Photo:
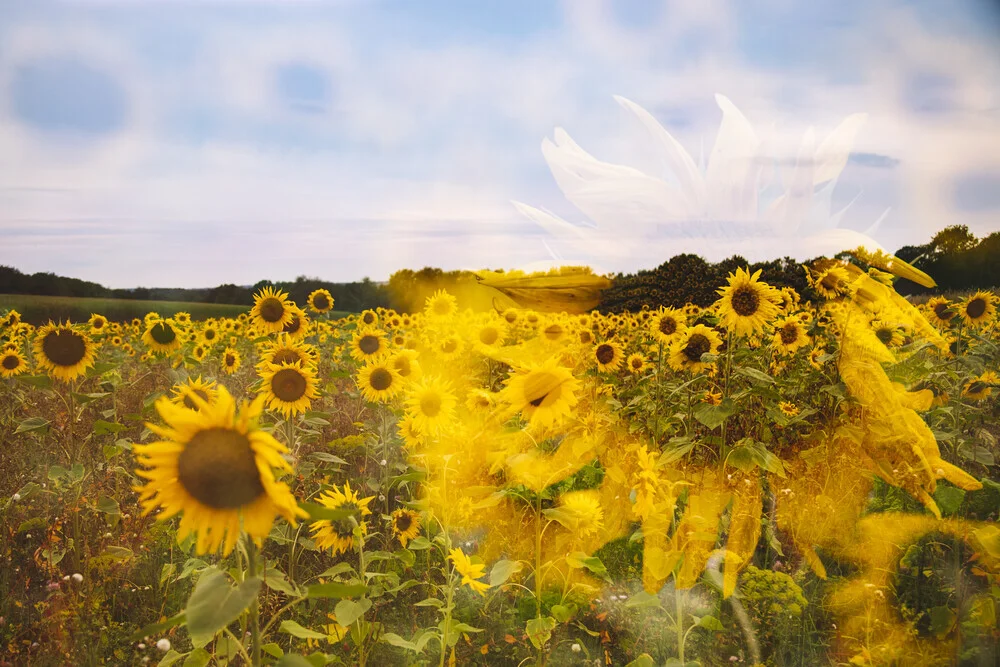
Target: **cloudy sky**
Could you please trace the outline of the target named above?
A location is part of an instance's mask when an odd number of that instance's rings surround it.
[[[289,279],[304,274],[331,280],[384,279],[398,267],[511,267],[551,260],[555,242],[511,203],[521,201],[582,226],[595,223],[566,199],[541,152],[542,141],[560,127],[595,158],[662,177],[662,163],[639,124],[612,96],[622,96],[646,109],[698,162],[713,149],[722,116],[715,94],[725,94],[753,126],[775,137],[777,165],[788,164],[810,126],[820,141],[850,114],[867,113],[832,197],[835,210],[851,202],[842,226],[864,231],[889,210],[873,237],[888,249],[924,241],[946,224],[966,224],[979,235],[1000,229],[1000,14],[990,0],[921,1],[661,0],[328,0],[117,0],[0,0],[0,264],[79,277],[112,286],[196,286]],[[666,233],[643,243],[661,261],[679,252],[714,253],[704,240]],[[630,264],[619,256],[609,269],[649,268],[648,258]]]

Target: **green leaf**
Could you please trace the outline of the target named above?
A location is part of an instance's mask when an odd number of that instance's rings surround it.
[[[273,657],[277,658],[281,658],[284,656],[284,652],[278,644],[273,642],[269,642],[271,643],[264,644],[261,648],[263,652]]]
[[[319,598],[338,598],[359,597],[365,594],[367,587],[362,584],[349,584],[337,582],[328,582],[330,583],[318,584],[307,587],[306,592],[308,598],[316,599]],[[350,625],[345,623],[340,623],[343,625]]]
[[[354,568],[349,563],[341,562],[328,569],[318,576],[321,578],[326,578],[336,576],[345,573],[355,573]]]
[[[707,403],[703,403],[693,411],[693,416],[701,423],[710,429],[714,429],[718,427],[731,416],[737,412],[736,405],[731,398],[724,398],[718,406],[714,406]]]
[[[286,654],[276,663],[276,667],[313,667],[313,663],[302,656],[297,654]]]
[[[76,402],[83,405],[105,397],[110,395],[110,392],[84,393],[79,393],[73,392],[72,395]]]
[[[537,649],[541,649],[545,644],[551,638],[551,634],[556,625],[556,620],[549,616],[530,619],[526,624],[526,632],[531,642]]]
[[[391,645],[409,650],[418,653],[420,652],[414,642],[403,639],[402,637],[394,633],[384,633],[380,638],[380,640]]]
[[[644,653],[639,655],[636,659],[626,664],[626,667],[654,667],[655,665],[653,658],[648,653]]]
[[[624,606],[627,608],[649,608],[660,607],[661,603],[659,597],[644,590],[633,595],[626,601]]]
[[[210,662],[212,657],[210,653],[203,648],[197,648],[189,653],[183,664],[183,667],[206,667]]]
[[[308,629],[302,626],[298,623],[292,620],[285,620],[280,625],[279,629],[280,631],[294,636],[301,639],[326,639],[328,635]]]
[[[723,632],[724,628],[720,621],[714,616],[709,615],[700,618],[697,625],[702,628],[717,632]]]
[[[107,514],[116,515],[120,515],[121,513],[120,507],[118,501],[113,497],[105,495],[100,495],[96,507],[97,511]]]
[[[339,465],[346,465],[349,463],[340,457],[326,452],[313,452],[310,456],[318,460],[328,463]]]
[[[427,598],[414,604],[414,606],[420,607],[429,606],[440,608],[444,606],[444,603],[440,600],[436,598]]]
[[[342,600],[335,606],[335,616],[339,624],[346,627],[351,625],[365,614],[371,606],[371,599],[363,598],[357,601],[346,600]]]
[[[491,570],[490,575],[489,583],[491,587],[498,586],[504,583],[514,574],[521,571],[523,567],[522,563],[518,561],[512,561],[504,559],[496,562]]]
[[[115,423],[102,420],[96,420],[94,424],[93,431],[94,435],[99,436],[111,433],[118,433],[126,428],[126,426],[118,423]]]
[[[145,626],[130,636],[128,641],[139,641],[144,637],[157,635],[171,628],[181,625],[185,622],[185,614],[182,612],[164,621]]]
[[[185,656],[173,649],[169,649],[164,655],[157,664],[157,667],[169,667]],[[142,635],[138,638],[141,639]]]
[[[942,638],[952,630],[956,620],[956,614],[947,606],[937,606],[932,608],[927,612],[930,620],[930,632],[940,638]]]
[[[53,386],[53,382],[52,378],[46,375],[28,376],[21,375],[23,376],[18,376],[18,381],[29,385],[36,388],[44,389],[48,389]]]
[[[430,541],[426,537],[422,536],[419,536],[408,542],[408,549],[416,551],[429,549],[431,545]]]
[[[285,574],[276,568],[267,568],[265,571],[264,584],[272,590],[284,593],[291,597],[298,597],[300,594],[298,587],[293,583],[289,581]]]
[[[308,513],[310,521],[326,520],[331,521],[336,521],[350,517],[356,513],[350,510],[333,509],[314,503],[300,503],[299,507]]]
[[[406,567],[411,567],[415,564],[416,558],[415,554],[413,552],[406,549],[402,549],[397,551],[393,554],[395,558],[401,562]]]
[[[39,417],[30,417],[20,422],[14,434],[26,433],[30,432],[43,431],[47,430],[50,423],[49,420]]]
[[[757,369],[748,367],[740,367],[735,370],[739,374],[749,378],[756,384],[774,384],[775,382],[773,377]]]
[[[566,605],[557,604],[552,606],[550,610],[553,617],[560,623],[566,623],[574,617],[578,611],[578,606],[572,602]]]
[[[966,491],[945,483],[940,483],[936,488],[933,497],[939,508],[943,516],[950,516],[956,513],[960,507],[964,499]]]
[[[607,571],[604,565],[598,557],[594,556],[589,556],[583,552],[575,552],[567,555],[567,564],[571,567],[579,569],[584,568],[597,576],[609,580]]]
[[[186,615],[187,625],[193,644],[203,646],[217,633],[234,621],[245,611],[256,598],[261,586],[261,580],[254,576],[233,587],[224,573],[216,569],[210,569],[202,575],[187,602]]]

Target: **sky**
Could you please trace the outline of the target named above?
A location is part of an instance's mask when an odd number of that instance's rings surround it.
[[[742,247],[750,260],[805,252],[793,228],[746,246],[737,232],[709,232],[703,217],[647,228],[629,218],[634,191],[621,183],[589,182],[582,196],[558,183],[542,143],[561,127],[582,149],[620,174],[665,188],[677,186],[663,149],[617,96],[641,106],[701,167],[715,152],[723,114],[715,95],[724,95],[769,144],[775,195],[793,186],[795,165],[851,114],[866,114],[832,190],[831,211],[845,207],[841,227],[867,233],[886,249],[925,242],[945,225],[964,224],[981,236],[1000,229],[1000,10],[989,0],[922,1],[660,0],[328,0],[31,0],[0,0],[0,264],[92,280],[110,287],[198,287],[312,276],[331,281],[384,280],[397,268],[511,268],[582,259],[608,270],[648,269],[683,251],[718,259]],[[603,241],[570,248],[518,209],[518,201],[586,230],[599,226]],[[605,198],[601,215],[579,203],[596,190]],[[601,254],[608,240],[623,240],[619,253]]]

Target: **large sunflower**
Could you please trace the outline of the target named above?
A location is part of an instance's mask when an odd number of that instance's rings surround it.
[[[421,519],[419,513],[406,508],[397,509],[391,516],[392,522],[392,531],[399,541],[402,547],[405,548],[409,540],[413,539],[419,535],[421,526]]]
[[[693,372],[699,372],[712,365],[711,363],[702,361],[702,354],[716,354],[723,343],[716,330],[700,324],[685,330],[672,346],[669,360],[670,366],[676,370],[687,370]]]
[[[308,516],[299,507],[286,484],[275,481],[274,470],[291,471],[291,467],[281,455],[288,449],[257,425],[264,399],[260,397],[251,404],[243,402],[238,412],[235,401],[224,387],[219,386],[217,401],[211,405],[195,394],[191,395],[199,410],[194,411],[175,405],[164,396],[155,405],[166,426],[147,424],[148,428],[163,439],[150,444],[134,444],[138,464],[147,469],[137,470],[137,474],[149,481],[137,489],[144,516],[162,508],[156,519],[164,520],[183,512],[178,532],[179,542],[193,533],[197,535],[196,550],[199,554],[217,551],[222,545],[224,555],[230,553],[238,540],[242,528],[260,546],[269,532],[276,516],[281,515],[294,525],[297,517]]]
[[[413,424],[420,433],[425,434],[435,433],[453,418],[457,399],[449,383],[439,378],[429,376],[412,385],[407,397],[407,413],[412,419]]]
[[[981,328],[988,324],[994,317],[996,313],[996,309],[994,305],[994,295],[989,292],[980,290],[968,298],[961,307],[961,314],[964,320],[975,327]]]
[[[832,263],[814,274],[811,270],[807,272],[807,279],[810,286],[821,296],[827,299],[835,299],[850,292],[850,273],[843,266]]]
[[[285,326],[291,322],[293,315],[291,302],[287,298],[287,293],[279,291],[270,286],[262,289],[259,293],[254,295],[254,305],[250,312],[254,324],[262,333],[280,333]]]
[[[342,489],[334,488],[318,496],[318,502],[329,509],[349,511],[350,516],[334,520],[322,520],[311,523],[310,526],[315,544],[319,547],[332,549],[334,555],[345,552],[353,545],[353,533],[355,525],[359,526],[363,534],[367,533],[367,525],[363,518],[371,514],[368,504],[373,500],[374,496],[362,499],[357,492],[352,490],[346,481]]]
[[[569,369],[559,364],[555,358],[551,358],[539,364],[530,364],[516,370],[506,381],[506,386],[501,393],[502,399],[516,411],[521,412],[523,418],[536,425],[547,426],[570,414],[577,401],[576,392],[580,384]]]
[[[365,365],[358,371],[357,384],[362,394],[367,401],[374,402],[387,402],[402,390],[404,381],[390,359],[376,361]]]
[[[598,372],[615,372],[621,365],[624,358],[623,352],[620,344],[615,341],[605,341],[595,346],[593,352],[593,356],[597,363]]]
[[[0,353],[0,377],[9,378],[16,376],[27,371],[27,362],[20,354],[16,348],[6,350]]]
[[[334,305],[334,299],[328,290],[324,289],[318,289],[310,293],[307,300],[307,304],[310,309],[317,313],[325,313],[331,311]]]
[[[181,346],[182,342],[179,332],[175,327],[172,319],[165,320],[155,320],[149,323],[142,337],[143,343],[152,351],[158,353],[168,353],[177,349]]]
[[[353,358],[358,361],[365,361],[377,359],[388,353],[389,349],[387,344],[385,332],[372,328],[364,328],[358,330],[353,337],[350,346],[350,353]]]
[[[735,274],[729,274],[728,285],[718,291],[722,298],[716,303],[718,313],[724,326],[731,331],[739,335],[745,335],[761,332],[769,321],[775,318],[780,310],[780,295],[774,288],[758,280],[762,270],[757,271],[751,275],[748,270],[738,269]]]
[[[64,382],[69,382],[85,373],[87,368],[94,365],[94,347],[89,337],[73,329],[69,323],[58,325],[51,322],[37,330],[34,341],[34,351],[37,364],[52,376]]]
[[[276,410],[286,417],[305,412],[309,409],[312,399],[318,397],[316,376],[314,370],[309,365],[284,363],[280,365],[272,364],[260,374],[264,382],[260,390],[266,398],[269,408]]]

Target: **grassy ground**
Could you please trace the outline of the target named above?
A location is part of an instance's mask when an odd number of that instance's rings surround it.
[[[206,303],[88,298],[23,295],[0,295],[0,312],[10,309],[15,309],[22,314],[23,320],[35,325],[43,324],[51,320],[69,320],[79,322],[88,320],[92,313],[100,313],[112,321],[127,321],[154,311],[167,318],[180,311],[189,312],[193,320],[202,320],[212,317],[235,317],[248,310],[250,306]],[[345,316],[346,312],[334,311],[334,317]]]

